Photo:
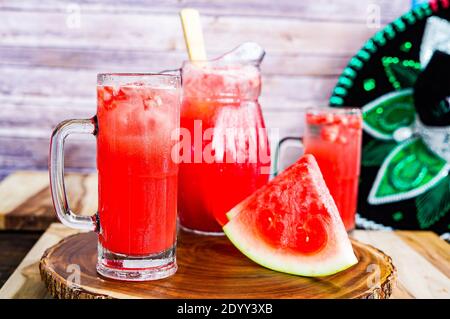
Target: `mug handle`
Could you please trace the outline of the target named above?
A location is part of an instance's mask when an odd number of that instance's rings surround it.
[[[89,119],[77,119],[62,121],[54,130],[51,138],[49,160],[49,172],[51,192],[54,207],[60,221],[66,226],[77,229],[95,231],[98,229],[97,214],[90,216],[81,216],[73,213],[69,206],[66,193],[64,179],[64,146],[66,137],[72,134],[91,134],[96,135],[97,132],[96,117]]]
[[[278,142],[275,153],[274,166],[274,176],[277,176],[280,172],[281,174],[281,161],[280,161],[282,153],[283,153],[283,149],[286,149],[286,146],[290,146],[289,145],[297,147],[302,148],[304,153],[304,149],[303,138],[301,137],[296,137],[288,136],[283,138]]]

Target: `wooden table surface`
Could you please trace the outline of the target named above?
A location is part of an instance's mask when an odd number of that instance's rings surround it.
[[[45,231],[50,224],[57,221],[51,198],[48,171],[15,171],[9,175],[0,182],[0,230],[22,230]],[[97,211],[97,178],[96,174],[89,174],[69,173],[65,175],[65,182],[69,203],[73,211],[81,215],[91,215]]]
[[[42,232],[33,232],[11,231],[0,231],[0,287],[4,284],[36,242],[42,234]]]
[[[391,256],[398,272],[397,286],[394,290],[392,298],[450,298],[450,245],[442,240],[435,234],[431,232],[407,231],[383,232],[373,231],[363,231],[357,230],[353,235],[356,239],[374,246]],[[5,284],[0,290],[0,298],[50,298],[41,280],[38,267],[39,261],[44,251],[64,238],[77,232],[60,224],[52,224],[35,245]]]

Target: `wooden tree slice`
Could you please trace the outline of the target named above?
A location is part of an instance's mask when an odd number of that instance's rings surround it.
[[[80,298],[259,298],[388,298],[391,294],[396,276],[396,271],[389,256],[371,246],[356,241],[352,241],[359,263],[347,270],[331,276],[319,278],[309,278],[285,274],[269,270],[254,263],[243,255],[224,237],[202,236],[180,231],[177,252],[178,272],[173,276],[162,280],[143,282],[122,282],[104,278],[96,273],[97,237],[96,233],[83,233],[68,237],[46,251],[40,262],[41,276],[52,296],[59,298],[81,299]],[[76,279],[78,266],[81,272]]]

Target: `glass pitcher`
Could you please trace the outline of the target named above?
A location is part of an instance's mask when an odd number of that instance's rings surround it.
[[[226,212],[268,181],[270,170],[270,154],[267,134],[258,98],[261,91],[261,81],[259,62],[239,62],[220,60],[197,62],[185,62],[182,67],[183,97],[180,121],[182,150],[180,154],[178,208],[180,224],[185,229],[199,233],[214,234],[222,234],[222,227],[227,221]]]

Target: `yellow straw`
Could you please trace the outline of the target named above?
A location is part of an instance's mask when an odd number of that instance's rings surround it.
[[[180,11],[180,16],[182,24],[186,46],[188,51],[189,59],[192,61],[203,61],[207,60],[205,48],[204,43],[203,34],[200,20],[200,16],[198,11],[194,9],[187,8]]]

